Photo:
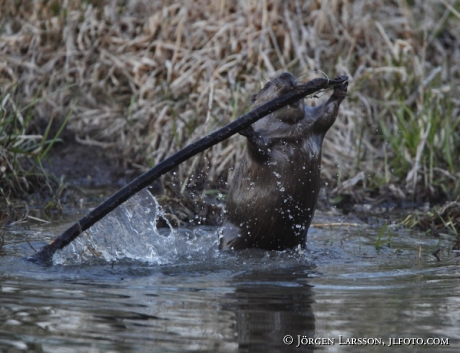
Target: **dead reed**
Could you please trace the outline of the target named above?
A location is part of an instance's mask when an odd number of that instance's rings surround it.
[[[339,119],[324,141],[323,177],[340,194],[356,195],[355,189],[375,190],[390,185],[386,190],[395,197],[426,196],[442,189],[460,191],[460,170],[458,155],[460,149],[459,100],[460,68],[460,0],[369,1],[326,0],[322,1],[229,0],[161,1],[134,0],[122,1],[84,0],[24,1],[2,0],[0,7],[0,82],[3,93],[17,85],[23,105],[29,103],[39,91],[43,97],[59,89],[51,98],[44,98],[35,111],[36,119],[64,118],[72,101],[75,105],[67,126],[81,143],[108,149],[121,158],[140,168],[149,168],[187,144],[225,124],[249,109],[249,97],[259,89],[262,82],[285,70],[298,74],[300,80],[310,80],[318,69],[329,75],[345,74],[350,77],[349,98],[343,103]],[[182,186],[227,181],[243,152],[243,138],[234,137],[182,165],[175,175]],[[427,191],[423,195],[416,191],[421,185]]]

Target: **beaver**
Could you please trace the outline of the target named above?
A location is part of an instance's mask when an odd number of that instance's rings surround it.
[[[229,189],[226,220],[220,232],[219,248],[239,250],[252,247],[270,250],[282,250],[299,246],[305,248],[307,233],[314,214],[320,188],[321,148],[326,133],[336,120],[340,104],[346,96],[348,85],[346,81],[334,88],[332,95],[326,102],[316,107],[307,106],[303,99],[273,112],[239,133],[247,138],[246,153],[235,173]],[[291,73],[285,72],[266,84],[260,92],[252,96],[251,101],[253,109],[274,98],[284,94],[299,85]]]

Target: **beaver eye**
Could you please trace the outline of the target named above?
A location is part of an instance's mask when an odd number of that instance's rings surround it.
[[[269,82],[267,82],[263,88],[262,90],[266,90],[271,87],[272,83],[271,81]]]
[[[252,103],[254,103],[255,102],[257,98],[257,94],[255,94],[251,96],[250,101]]]

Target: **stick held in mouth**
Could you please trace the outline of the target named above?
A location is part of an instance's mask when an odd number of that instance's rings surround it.
[[[261,105],[240,117],[236,120],[222,128],[187,146],[161,162],[151,169],[138,177],[117,192],[78,221],[76,222],[58,237],[45,246],[38,252],[26,258],[27,260],[44,265],[51,265],[53,255],[56,251],[65,247],[81,234],[117,207],[139,191],[151,184],[153,181],[188,159],[214,145],[224,140],[269,114],[314,93],[339,85],[347,81],[348,77],[342,76],[332,80],[321,78],[317,78],[303,84],[294,87],[282,95]]]

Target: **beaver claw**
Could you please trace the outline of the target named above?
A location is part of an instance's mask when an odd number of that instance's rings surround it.
[[[249,127],[242,129],[239,132],[239,134],[246,137],[250,139],[255,138],[255,132],[252,126],[249,126]]]
[[[332,99],[339,97],[342,99],[347,96],[348,82],[348,76],[335,76],[337,77],[332,81],[337,82],[334,86],[334,90],[332,95],[331,98]]]
[[[344,75],[340,76],[341,75],[337,75],[334,79],[330,80],[329,83],[332,86],[340,85],[344,85],[348,86],[348,81],[349,77]]]

